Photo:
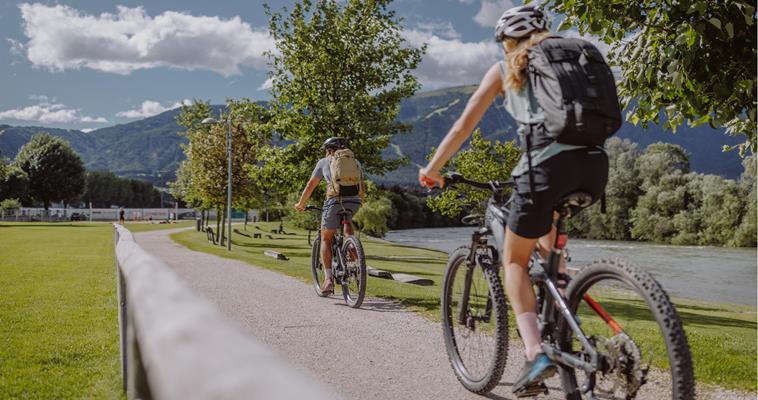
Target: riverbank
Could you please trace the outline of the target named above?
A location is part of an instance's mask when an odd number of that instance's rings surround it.
[[[605,241],[577,239],[570,239],[568,246],[572,261],[568,264],[579,269],[596,259],[624,259],[651,272],[664,287],[670,295],[700,301],[745,305],[754,307],[758,304],[756,282],[756,249],[664,245],[641,242]],[[467,243],[474,228],[470,227],[461,228],[437,228],[390,231],[385,237],[389,242],[439,250],[447,252]]]
[[[756,317],[755,308],[673,298],[684,323],[693,354],[696,375],[698,382],[732,389],[756,391]],[[367,257],[367,265],[389,271],[408,273],[428,278],[434,282],[434,286],[417,286],[372,277],[368,279],[367,295],[390,299],[434,321],[439,321],[439,300],[441,283],[447,256],[439,251],[399,245],[386,241],[369,238],[364,235],[362,239]],[[273,235],[274,239],[254,239],[234,234],[234,250],[230,253],[224,248],[208,244],[205,235],[192,230],[171,234],[173,240],[193,250],[244,261],[252,265],[276,271],[310,283],[310,247],[307,242],[307,232],[284,226],[289,235]],[[268,232],[278,227],[278,223],[260,223],[249,226],[247,234]],[[279,261],[262,254],[267,248],[281,252],[289,257],[290,261]]]

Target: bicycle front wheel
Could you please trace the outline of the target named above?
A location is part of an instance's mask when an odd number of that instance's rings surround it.
[[[574,277],[567,288],[568,306],[577,318],[582,330],[602,359],[602,370],[594,373],[595,385],[594,394],[596,398],[630,399],[638,397],[645,398],[684,400],[695,398],[694,378],[690,351],[682,323],[673,304],[658,282],[646,271],[620,262],[598,261],[587,266]],[[575,333],[564,323],[559,334],[563,350],[581,355],[585,353]],[[583,372],[569,373],[572,379],[563,382],[586,380],[591,377]]]
[[[367,274],[364,251],[361,243],[355,236],[346,236],[342,248],[342,259],[344,266],[344,276],[342,280],[342,286],[343,296],[347,304],[353,308],[359,308],[363,301],[365,295],[366,287]]]
[[[311,266],[312,277],[314,289],[317,295],[321,297],[326,297],[329,295],[321,293],[321,286],[325,278],[325,274],[320,255],[321,240],[319,231],[316,235],[312,243]]]
[[[503,289],[499,279],[495,265],[468,265],[469,247],[461,247],[451,253],[446,269],[441,300],[443,333],[448,357],[457,378],[466,389],[475,393],[484,394],[492,390],[500,381],[506,364],[508,345],[508,331],[507,306]]]

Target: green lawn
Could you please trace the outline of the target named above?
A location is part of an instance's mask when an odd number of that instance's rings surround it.
[[[737,389],[756,391],[756,309],[751,307],[718,304],[679,299],[673,299],[683,320],[693,354],[696,376],[699,382]],[[433,320],[439,321],[439,302],[441,283],[447,255],[441,252],[396,245],[362,236],[368,265],[392,272],[404,272],[432,279],[435,286],[418,286],[370,277],[367,286],[367,295],[393,299]],[[234,250],[230,253],[224,248],[208,244],[204,234],[193,230],[172,234],[173,239],[191,249],[240,260],[289,275],[310,283],[310,247],[307,243],[305,232],[288,228],[297,235],[273,235],[276,239],[254,239],[237,235],[233,237]],[[264,233],[263,237],[278,226],[278,222],[250,224],[246,234]],[[634,319],[634,311],[621,306],[611,310],[619,320]],[[278,261],[262,254],[267,248],[279,251],[289,256],[290,261]],[[641,332],[647,328],[648,322],[625,323],[625,327],[632,325]],[[665,362],[661,357],[654,360],[657,365]],[[588,325],[593,323],[585,316]],[[394,259],[387,256],[408,258]]]
[[[116,305],[113,245],[113,229],[110,224],[90,223],[0,223],[0,398],[31,398],[58,399],[73,398],[116,399],[124,397],[121,392],[118,328]]]
[[[158,223],[156,220],[155,223],[145,222],[130,222],[123,225],[132,232],[139,232],[159,230],[173,229],[185,227],[195,226],[196,222],[193,220],[191,221],[183,220],[176,223],[164,224]]]

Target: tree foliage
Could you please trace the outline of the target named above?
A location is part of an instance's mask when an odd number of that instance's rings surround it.
[[[393,135],[407,131],[408,127],[397,120],[401,100],[412,95],[420,86],[411,72],[419,63],[424,50],[410,47],[402,37],[400,21],[388,7],[390,0],[348,0],[344,2],[333,0],[302,0],[295,3],[290,13],[286,8],[277,13],[266,7],[271,34],[275,40],[277,51],[269,54],[271,61],[272,106],[276,115],[275,130],[289,143],[284,150],[269,154],[278,159],[278,170],[286,170],[287,182],[296,187],[300,186],[323,153],[320,147],[325,138],[334,136],[345,137],[366,171],[371,174],[380,174],[398,167],[404,160],[399,159],[391,160],[382,158],[382,151],[388,146]]]
[[[248,100],[232,101],[227,101],[227,112],[219,117],[220,124],[204,125],[199,122],[210,116],[211,109],[208,103],[198,102],[183,107],[182,111],[177,118],[177,122],[186,129],[185,133],[189,142],[183,146],[186,158],[177,171],[177,180],[170,184],[172,194],[190,204],[202,208],[222,207],[226,202],[228,174],[227,139],[229,127],[226,122],[230,111],[232,116],[232,183],[233,205],[248,208],[263,201],[263,186],[251,176],[250,169],[258,165],[260,152],[269,144],[271,136],[267,126],[269,115],[267,110],[261,106]]]
[[[636,143],[615,137],[608,140],[605,147],[609,157],[609,175],[606,190],[606,214],[601,213],[599,203],[587,209],[568,221],[567,225],[570,233],[576,236],[610,240],[631,240],[630,228],[631,224],[631,211],[635,206],[641,193],[641,180],[637,164],[637,160],[641,153]]]
[[[22,206],[21,202],[17,199],[13,198],[8,198],[1,201],[0,202],[0,210],[2,211],[17,210],[21,208]]]
[[[110,172],[104,171],[94,171],[86,173],[86,179],[85,190],[81,200],[87,203],[91,203],[93,207],[106,207],[116,206],[142,208],[145,207],[159,207],[161,204],[161,194],[151,183],[143,181],[132,179],[121,178]]]
[[[14,162],[28,175],[29,191],[32,197],[44,204],[45,210],[49,208],[51,202],[56,201],[70,202],[75,200],[83,193],[85,182],[85,170],[81,159],[70,147],[65,140],[46,134],[37,134],[26,144],[20,150]]]
[[[557,13],[565,15],[561,28],[577,27],[580,33],[592,33],[613,47],[608,56],[610,62],[622,71],[617,85],[625,107],[629,106],[627,117],[631,122],[646,125],[650,122],[658,123],[661,115],[667,117],[663,127],[674,130],[687,120],[692,127],[709,122],[713,127],[725,126],[730,135],[745,135],[745,142],[738,146],[741,154],[756,151],[756,22],[755,3],[744,0],[725,1],[717,0],[672,1],[664,2],[652,0],[553,0],[547,6]]]
[[[392,203],[387,197],[377,197],[373,198],[369,198],[361,207],[352,220],[361,231],[373,236],[382,237],[389,231],[388,222],[392,213]]]
[[[460,152],[450,160],[443,170],[459,172],[465,177],[472,180],[481,181],[497,180],[504,181],[509,179],[511,171],[516,165],[520,156],[520,152],[514,142],[489,141],[483,138],[478,128],[472,135],[469,148]],[[484,209],[484,203],[491,195],[490,191],[475,188],[465,185],[457,185],[457,186],[445,189],[438,194],[427,199],[427,204],[431,209],[449,217],[457,217],[463,210],[482,213]]]
[[[15,164],[10,164],[6,166],[6,171],[4,179],[0,179],[0,199],[17,199],[23,203],[31,205],[32,201],[29,192],[29,179],[27,174]]]

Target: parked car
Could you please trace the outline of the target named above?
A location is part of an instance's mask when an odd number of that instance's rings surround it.
[[[177,219],[182,220],[192,220],[196,219],[196,212],[192,211],[189,212],[179,213]]]
[[[74,212],[70,216],[70,221],[84,221],[88,220],[88,216],[86,215],[87,214]]]

